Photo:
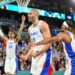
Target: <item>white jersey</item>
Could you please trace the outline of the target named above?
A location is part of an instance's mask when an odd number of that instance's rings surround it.
[[[51,57],[51,50],[50,47],[47,51],[40,55],[36,58],[33,58],[32,56],[31,70],[32,75],[47,75],[49,70],[50,70],[49,67],[50,69]],[[31,42],[39,42],[43,40],[44,40],[43,34],[41,28],[40,27],[43,21],[39,21],[39,23],[35,28],[32,23],[31,27],[29,29],[30,32],[29,32],[31,40],[33,41]],[[33,47],[33,49],[34,53],[39,52],[41,49],[42,51],[42,49],[44,45],[40,45]],[[50,74],[50,73],[49,72],[49,74]]]
[[[31,42],[39,42],[43,40],[44,39],[43,36],[42,32],[40,28],[40,26],[42,22],[43,21],[39,21],[39,23],[35,28],[32,23],[31,27],[29,29],[30,32],[29,32],[31,40],[33,41]],[[42,49],[43,45],[38,45],[40,46],[33,47],[35,53],[36,52],[37,52]]]
[[[63,45],[65,53],[67,58],[75,58],[75,39],[73,33],[69,32],[66,34],[70,35],[70,36],[72,40],[70,43],[67,43],[63,42]]]
[[[73,33],[69,32],[66,34],[70,35],[70,36],[72,40],[70,43],[63,42],[64,51],[66,55],[66,70],[64,74],[65,75],[75,75],[75,39]]]
[[[16,58],[16,53],[17,55],[16,50],[17,52],[17,46],[14,40],[8,40],[6,46],[6,58]]]

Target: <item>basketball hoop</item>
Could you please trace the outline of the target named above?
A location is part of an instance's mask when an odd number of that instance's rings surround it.
[[[25,8],[23,9],[27,8],[28,4],[29,4],[30,0],[16,0],[16,1],[18,5],[19,11],[19,13],[21,9],[22,10],[21,6],[22,7]],[[25,10],[24,9],[24,11],[25,11]]]

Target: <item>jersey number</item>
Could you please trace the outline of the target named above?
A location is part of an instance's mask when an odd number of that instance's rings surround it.
[[[34,43],[36,40],[34,36],[32,40]]]
[[[9,45],[9,48],[12,48],[12,45]]]

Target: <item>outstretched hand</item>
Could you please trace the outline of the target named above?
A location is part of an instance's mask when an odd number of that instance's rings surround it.
[[[26,18],[23,14],[22,16],[22,21],[25,21],[26,19]]]
[[[27,61],[28,57],[27,56],[22,54],[20,57],[23,61]]]
[[[33,58],[34,58],[38,57],[38,53],[33,53],[31,54]]]

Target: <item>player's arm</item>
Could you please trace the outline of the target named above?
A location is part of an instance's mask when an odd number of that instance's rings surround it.
[[[44,39],[52,36],[51,35],[49,28],[49,25],[45,22],[44,21],[40,27],[43,34]],[[50,44],[45,44],[42,49],[43,50],[41,50],[35,54],[31,55],[34,57],[36,57],[42,54],[47,50],[48,50],[49,47],[50,49],[51,44],[49,43]]]
[[[30,57],[33,50],[31,49],[29,49],[28,53],[25,55],[23,54],[20,56],[22,60],[27,61],[29,57]]]
[[[22,19],[22,20],[19,31],[18,30],[18,34],[16,38],[16,42],[18,42],[21,36],[24,25],[25,20],[25,16],[23,14]]]
[[[62,33],[60,33],[56,36],[52,37],[48,37],[43,40],[39,42],[35,43],[35,45],[38,45],[43,44],[41,45],[46,44],[53,42],[55,42],[64,40],[65,35]]]
[[[4,34],[0,28],[0,35],[2,38],[3,39],[8,40],[8,39]]]

